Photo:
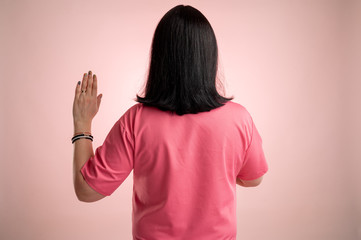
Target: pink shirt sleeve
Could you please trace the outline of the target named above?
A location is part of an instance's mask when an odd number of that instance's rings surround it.
[[[97,148],[93,156],[88,159],[81,169],[81,172],[85,180],[89,185],[89,186],[102,195],[110,196],[128,176],[133,168],[133,161],[134,143],[130,135],[122,123],[122,118],[120,118],[111,129],[102,145]]]
[[[252,119],[252,133],[250,143],[246,151],[245,156],[242,167],[240,171],[237,176],[240,180],[253,180],[258,178],[264,175],[268,170],[268,165],[265,158],[264,152],[262,146],[262,139]]]

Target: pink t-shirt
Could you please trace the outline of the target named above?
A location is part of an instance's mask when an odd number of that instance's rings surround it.
[[[101,194],[109,196],[116,190],[133,170],[132,227],[133,239],[146,240],[235,240],[237,231],[236,206],[236,177],[245,180],[252,180],[260,177],[267,172],[268,168],[262,147],[262,139],[248,111],[241,105],[229,100],[224,106],[205,112],[180,116],[138,103],[129,108],[114,125],[108,134],[103,144],[96,149],[95,154],[82,167],[81,172],[89,186]]]

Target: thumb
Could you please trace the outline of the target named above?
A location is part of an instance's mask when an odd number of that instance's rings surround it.
[[[97,104],[99,108],[101,102],[102,94],[100,94],[97,98]]]

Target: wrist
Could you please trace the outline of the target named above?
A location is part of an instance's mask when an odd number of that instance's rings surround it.
[[[74,134],[79,133],[91,133],[91,123],[85,123],[79,122],[75,122],[74,125]]]

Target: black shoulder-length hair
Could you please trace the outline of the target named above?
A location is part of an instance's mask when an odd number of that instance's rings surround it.
[[[224,105],[228,101],[234,98],[226,98],[220,95],[217,91],[216,86],[218,63],[218,50],[216,38],[213,30],[209,22],[203,14],[198,10],[188,5],[178,5],[167,12],[158,23],[152,41],[150,61],[147,81],[145,91],[145,97],[140,97],[137,93],[135,101],[142,103],[144,105],[157,107],[159,110],[174,112],[179,115],[209,111]]]

